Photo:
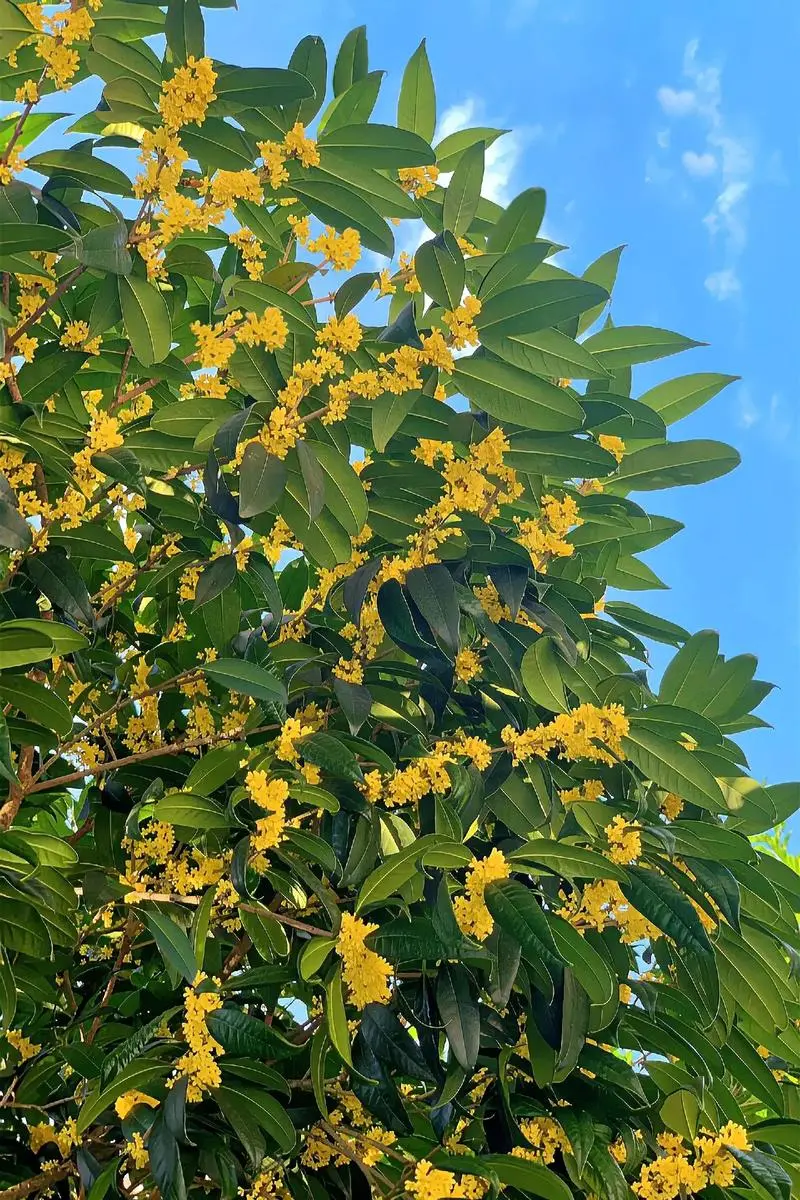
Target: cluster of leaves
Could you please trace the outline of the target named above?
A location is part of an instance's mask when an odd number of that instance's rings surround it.
[[[196,120],[168,119],[186,160],[167,201],[191,216],[147,252],[157,200],[132,201],[138,150],[162,128],[164,86],[206,52],[199,0],[92,0],[67,81],[29,5],[0,0],[0,96],[22,105],[0,123],[0,330],[6,337],[0,398],[0,772],[8,788],[0,813],[0,1197],[134,1194],[293,1197],[534,1195],[550,1199],[724,1195],[785,1200],[800,1183],[799,877],[753,841],[800,807],[800,785],[760,786],[734,736],[764,724],[753,712],[767,693],[751,656],[722,657],[715,634],[689,632],[614,594],[664,587],[639,555],[679,532],[679,522],[647,512],[631,495],[711,480],[736,466],[737,452],[716,442],[668,439],[667,428],[720,392],[730,376],[685,374],[632,398],[632,368],[697,344],[671,331],[613,324],[606,314],[620,256],[611,250],[578,277],[551,261],[561,248],[538,236],[546,196],[532,187],[503,209],[480,195],[486,149],[501,131],[478,127],[435,139],[435,92],[423,44],[407,64],[394,125],[372,122],[384,75],[369,68],[365,30],[347,35],[329,76],[323,41],[304,38],[286,68],[242,69],[208,59],[214,82]],[[54,120],[37,98],[91,74],[103,83],[98,107],[72,124],[73,144],[29,157],[24,148]],[[337,336],[341,365],[300,389],[300,425],[280,454],[263,431],[315,350]],[[413,261],[337,277],[330,245],[339,236],[393,260],[395,223],[424,228]],[[256,177],[260,202],[230,192],[219,219],[199,227],[196,208],[224,173]],[[657,694],[649,682],[647,638],[676,648]],[[235,322],[267,315],[281,338],[233,342]],[[230,344],[203,379],[203,336]],[[297,221],[329,226],[315,258]],[[679,1174],[711,1144],[717,1171]],[[279,148],[286,179],[268,171],[263,142]],[[331,419],[343,380],[353,389]]]

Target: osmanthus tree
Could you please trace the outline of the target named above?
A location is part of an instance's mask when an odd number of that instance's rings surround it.
[[[729,376],[685,374],[632,399],[631,368],[697,344],[673,332],[610,321],[607,310],[620,252],[608,252],[578,277],[552,262],[560,247],[539,236],[545,193],[531,187],[503,209],[480,196],[486,151],[499,130],[465,129],[433,145],[436,95],[423,45],[404,71],[394,126],[360,27],[337,50],[329,94],[326,49],[318,37],[303,38],[286,67],[239,68],[212,58],[197,0],[78,0],[58,6],[0,0],[1,92],[14,109],[0,124],[0,261],[4,339],[0,404],[0,769],[6,789],[0,808],[0,1198],[222,1195],[226,1200],[509,1197],[787,1200],[800,1181],[799,877],[753,841],[800,806],[800,787],[755,783],[734,735],[765,724],[753,713],[768,691],[749,655],[725,659],[712,632],[690,633],[617,596],[664,586],[638,555],[680,531],[679,522],[645,511],[641,494],[710,480],[736,466],[736,451],[714,441],[669,440],[666,428],[718,393]],[[58,115],[38,102],[91,76],[101,99],[52,150],[28,148]],[[657,692],[647,672],[647,639],[676,648]]]

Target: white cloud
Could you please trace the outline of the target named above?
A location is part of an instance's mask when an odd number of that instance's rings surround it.
[[[707,275],[703,285],[714,298],[720,301],[725,301],[738,296],[741,292],[741,283],[734,268],[728,267]]]
[[[662,86],[657,93],[657,99],[664,112],[671,116],[686,116],[695,110],[697,103],[696,93],[689,89],[677,90],[668,86]]]
[[[718,164],[715,155],[708,151],[701,153],[690,150],[684,152],[681,161],[686,171],[691,175],[697,177],[707,176],[715,172]]]
[[[681,161],[684,172],[693,179],[719,178],[719,189],[703,220],[714,242],[718,245],[722,261],[707,277],[705,284],[710,293],[720,300],[726,300],[742,291],[736,267],[748,241],[748,195],[755,168],[754,153],[751,142],[732,129],[722,103],[722,72],[720,67],[701,63],[699,56],[699,42],[693,38],[684,50],[683,75],[690,86],[680,89],[664,86],[657,90],[657,99],[663,111],[674,117],[693,117],[703,132],[705,144],[700,150],[690,149],[682,152]],[[658,144],[666,150],[663,137],[658,134]],[[648,163],[648,176],[654,174]]]
[[[671,132],[669,128],[658,131],[656,138],[657,145],[662,149],[669,149],[671,142]]]
[[[752,428],[760,419],[761,414],[748,388],[743,384],[738,390],[738,421],[740,426],[745,429]]]

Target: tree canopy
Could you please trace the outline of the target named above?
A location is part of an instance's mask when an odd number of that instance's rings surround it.
[[[788,1200],[800,1182],[800,879],[769,850],[769,831],[800,807],[800,785],[755,782],[735,736],[766,724],[754,712],[769,691],[751,655],[725,656],[713,631],[692,633],[622,597],[665,587],[640,555],[680,532],[681,523],[649,511],[651,492],[714,480],[739,462],[729,445],[672,437],[669,427],[715,396],[733,377],[709,372],[680,375],[634,396],[632,369],[699,344],[608,311],[622,249],[610,250],[577,276],[555,262],[562,248],[540,233],[546,193],[532,186],[502,208],[481,195],[487,149],[503,131],[476,127],[436,140],[436,94],[424,42],[409,59],[395,105],[359,26],[329,59],[320,37],[304,37],[285,66],[235,67],[205,45],[203,9],[232,7],[226,0],[77,0],[62,6],[0,0],[0,97],[11,103],[0,123],[0,776],[0,1198],[217,1195],[250,1200],[481,1200],[490,1197]],[[97,101],[50,150],[31,147],[91,77]],[[658,686],[648,668],[651,642],[675,651]]]

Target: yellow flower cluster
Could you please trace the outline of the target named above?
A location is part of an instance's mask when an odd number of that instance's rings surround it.
[[[433,164],[420,167],[399,168],[398,176],[402,189],[416,198],[423,198],[434,190],[440,174],[439,168]]]
[[[125,1120],[135,1107],[143,1105],[153,1108],[158,1107],[159,1101],[145,1093],[135,1089],[124,1093],[115,1100],[114,1105],[115,1111],[121,1120]]]
[[[660,931],[634,908],[624,896],[618,883],[610,880],[597,880],[585,885],[580,896],[575,890],[558,913],[581,932],[590,929],[601,931],[611,922],[619,929],[621,939],[624,943],[632,945],[645,940],[651,940],[660,937]]]
[[[660,806],[662,814],[670,821],[676,820],[680,815],[684,807],[684,803],[681,797],[674,793],[665,793]]]
[[[558,1151],[571,1153],[571,1144],[558,1123],[550,1117],[539,1116],[534,1118],[524,1119],[520,1122],[521,1131],[531,1147],[514,1147],[511,1152],[514,1156],[547,1165],[553,1162]]]
[[[474,320],[481,310],[481,301],[475,296],[467,295],[459,306],[453,310],[444,312],[442,319],[450,332],[450,344],[457,349],[463,349],[469,346],[476,346],[480,337],[474,325]]]
[[[641,856],[642,850],[641,834],[640,830],[626,821],[621,815],[617,814],[605,828],[605,832],[609,847],[609,857],[612,862],[621,865],[628,865],[634,862]]]
[[[192,122],[201,125],[205,119],[208,106],[216,97],[214,90],[217,77],[211,58],[206,57],[198,59],[194,56],[189,56],[185,64],[177,68],[172,77],[163,83],[159,103],[159,109],[168,130],[175,131]]]
[[[125,1146],[125,1151],[134,1167],[140,1169],[147,1167],[149,1164],[149,1153],[145,1145],[143,1135],[138,1131],[133,1133],[131,1141],[127,1142]]]
[[[455,665],[455,677],[462,682],[469,682],[481,674],[482,668],[480,658],[477,652],[469,648],[463,648],[456,654]]]
[[[252,850],[262,853],[277,846],[283,838],[286,821],[286,813],[285,808],[289,793],[288,783],[284,779],[276,778],[270,779],[263,770],[249,771],[246,777],[246,784],[251,799],[258,807],[267,811],[269,815],[257,820],[255,836],[251,839]]]
[[[361,253],[361,245],[359,232],[351,227],[346,228],[340,233],[332,226],[327,225],[323,233],[314,238],[307,238],[304,243],[308,250],[322,255],[324,261],[329,263],[334,270],[343,271],[350,270],[358,263]]]
[[[560,500],[550,494],[542,496],[540,517],[518,521],[518,531],[516,540],[528,550],[534,567],[538,571],[542,571],[550,559],[557,557],[570,557],[574,551],[573,545],[564,540],[571,529],[583,524],[573,497],[567,496]]]
[[[30,1126],[28,1131],[31,1151],[35,1154],[40,1152],[42,1147],[52,1142],[56,1144],[63,1160],[68,1158],[73,1148],[81,1144],[81,1138],[77,1130],[76,1119],[69,1117],[58,1131],[55,1126],[45,1122]]]
[[[238,249],[242,257],[242,263],[250,279],[258,282],[262,277],[264,269],[264,261],[266,254],[262,244],[254,234],[248,228],[243,227],[229,234],[229,243]]]
[[[7,1041],[17,1052],[22,1063],[38,1054],[42,1048],[41,1044],[34,1043],[25,1035],[21,1031],[13,1029],[8,1029],[5,1035]]]
[[[59,339],[61,345],[70,348],[81,348],[87,353],[95,356],[100,354],[101,340],[99,336],[90,338],[90,330],[88,322],[80,320],[73,320],[66,324]]]
[[[327,1129],[319,1123],[308,1131],[301,1160],[304,1165],[314,1170],[320,1170],[332,1163],[336,1166],[344,1166],[350,1160],[349,1155],[355,1153],[362,1164],[368,1168],[374,1166],[384,1157],[382,1147],[391,1146],[396,1140],[396,1134],[375,1123],[356,1096],[346,1090],[337,1082],[325,1089],[340,1101],[340,1106],[330,1112],[328,1124],[334,1129]],[[363,1137],[353,1134],[350,1130],[357,1130]]]
[[[483,942],[492,932],[494,925],[493,919],[485,903],[485,890],[487,885],[493,881],[509,878],[510,872],[509,864],[500,850],[494,848],[488,856],[480,860],[472,858],[465,885],[465,895],[457,897],[453,904],[456,920],[462,932]]]
[[[480,1200],[489,1191],[490,1183],[476,1175],[463,1174],[460,1179],[452,1172],[435,1168],[428,1160],[424,1159],[416,1164],[414,1177],[406,1182],[405,1190],[418,1200]]]
[[[501,732],[502,743],[512,752],[515,765],[532,757],[546,757],[549,752],[558,749],[560,757],[572,759],[586,758],[612,765],[623,755],[621,740],[629,732],[629,722],[621,705],[613,704],[601,707],[586,702],[570,712],[557,715],[551,722],[520,732],[507,725]]]
[[[350,913],[343,913],[341,925],[337,939],[336,950],[343,963],[342,977],[347,987],[350,1001],[356,1008],[363,1009],[367,1004],[375,1002],[383,1004],[389,1002],[390,994],[388,980],[392,973],[392,968],[388,962],[365,945],[365,938],[380,927],[376,924],[368,923]]]
[[[734,1182],[737,1165],[736,1159],[730,1153],[728,1147],[743,1151],[751,1149],[746,1130],[740,1124],[730,1121],[716,1134],[704,1129],[693,1141],[693,1159],[690,1150],[678,1135],[667,1133],[659,1135],[658,1142],[664,1153],[642,1167],[638,1181],[631,1186],[640,1200],[682,1200],[710,1186],[729,1188]]]
[[[560,792],[560,801],[566,804],[577,801],[592,802],[599,800],[606,790],[602,781],[589,779],[572,788]]]
[[[598,443],[600,447],[612,454],[619,465],[622,460],[626,451],[626,445],[622,438],[614,435],[604,434],[599,434],[598,439]]]
[[[21,10],[40,34],[33,42],[36,56],[45,63],[45,77],[52,80],[57,89],[68,89],[80,66],[80,54],[74,47],[75,43],[89,41],[94,27],[94,21],[88,9],[71,5],[69,10],[61,10],[53,14],[46,14],[38,4],[29,3],[20,5]],[[33,97],[32,89],[26,89],[25,101],[31,101]]]
[[[316,142],[305,135],[305,129],[302,123],[296,122],[285,136],[282,143],[270,141],[258,142],[258,150],[263,162],[265,174],[271,188],[278,190],[289,180],[289,174],[285,166],[286,161],[291,158],[300,162],[303,167],[317,166],[320,160]]]
[[[214,990],[200,990],[206,978],[201,972],[184,992],[184,1017],[182,1025],[182,1034],[190,1049],[179,1058],[175,1065],[178,1074],[188,1078],[187,1102],[200,1102],[205,1092],[219,1086],[221,1082],[221,1074],[217,1059],[223,1052],[223,1048],[209,1033],[206,1022],[208,1016],[222,1007],[222,998]]]

